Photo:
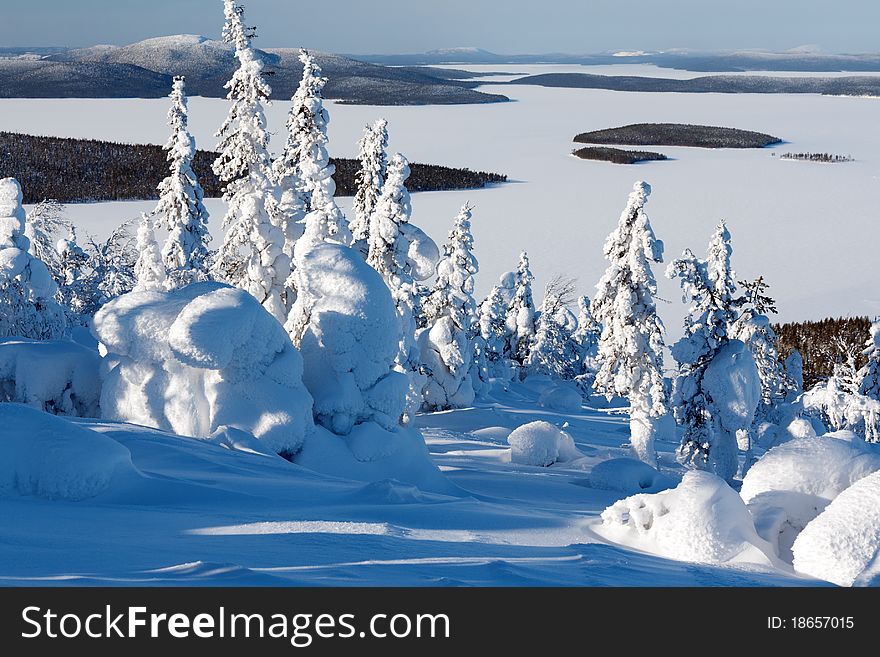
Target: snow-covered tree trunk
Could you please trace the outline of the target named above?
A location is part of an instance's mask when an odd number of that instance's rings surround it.
[[[154,212],[157,227],[167,229],[168,235],[162,250],[162,257],[167,273],[165,284],[167,290],[179,288],[194,282],[208,280],[208,251],[207,244],[211,239],[207,229],[208,213],[203,204],[204,193],[192,168],[192,162],[196,152],[195,140],[188,130],[188,112],[184,77],[176,76],[170,96],[172,103],[167,116],[173,132],[165,146],[170,174],[158,186],[160,200]]]
[[[379,119],[372,124],[365,127],[363,137],[358,141],[360,168],[356,177],[357,189],[353,204],[355,218],[351,224],[351,229],[354,246],[366,256],[368,249],[368,239],[370,218],[381,194],[387,170],[387,155],[386,150],[388,142],[387,120]]]
[[[269,139],[263,106],[272,92],[263,78],[263,63],[251,44],[252,33],[242,24],[242,9],[231,0],[224,0],[225,14],[224,38],[234,46],[239,67],[225,87],[229,90],[227,97],[231,104],[228,115],[217,134],[220,139],[217,149],[219,154],[213,165],[214,172],[226,185],[223,196],[228,208],[222,225],[227,232],[213,266],[214,277],[247,290],[280,322],[286,321],[288,308],[285,296],[285,285],[291,273],[290,257],[284,252],[285,236],[282,228],[285,218],[279,210],[268,147]]]
[[[134,271],[137,283],[134,289],[140,291],[156,291],[165,289],[166,279],[166,272],[154,231],[153,221],[149,214],[143,213],[137,232],[137,246],[138,258],[135,265]]]
[[[637,181],[615,230],[610,234],[602,249],[610,265],[598,284],[592,308],[594,317],[603,327],[600,335],[598,357],[599,367],[594,384],[595,389],[610,398],[616,395],[627,397],[630,403],[631,444],[638,457],[651,464],[656,463],[654,441],[663,417],[668,414],[668,391],[663,375],[663,325],[657,314],[654,299],[657,287],[650,263],[662,263],[663,245],[655,236],[644,208],[651,189],[647,183]]]
[[[57,286],[44,263],[29,253],[30,241],[25,234],[26,225],[20,184],[13,178],[0,179],[0,338],[13,336],[37,339],[55,339],[63,337],[66,327],[65,313],[56,300]]]
[[[507,356],[522,371],[528,360],[530,347],[535,335],[535,328],[536,310],[534,305],[531,286],[534,278],[529,268],[529,262],[527,254],[524,250],[520,255],[520,259],[515,276],[513,295],[507,310],[505,323],[509,337],[509,341],[506,351]]]
[[[473,254],[473,239],[471,228],[472,206],[465,204],[456,217],[441,259],[437,267],[437,280],[430,295],[423,306],[429,328],[423,340],[422,361],[426,366],[428,380],[422,390],[425,407],[429,410],[439,410],[469,406],[474,401],[475,391],[473,386],[475,361],[475,348],[476,302],[473,296],[475,284],[474,278],[479,268],[477,260]]]

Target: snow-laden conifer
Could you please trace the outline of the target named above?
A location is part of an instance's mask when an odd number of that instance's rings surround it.
[[[654,298],[657,287],[650,263],[662,263],[663,243],[656,238],[644,208],[652,188],[645,182],[636,182],[616,228],[607,238],[602,251],[610,264],[598,284],[592,307],[593,316],[602,326],[598,355],[599,368],[594,384],[595,389],[610,398],[616,395],[626,397],[630,403],[631,444],[639,458],[650,463],[655,463],[654,438],[659,429],[660,418],[668,414],[668,394],[663,372],[664,329],[656,310]]]
[[[211,239],[207,229],[208,213],[203,204],[204,193],[191,165],[196,153],[195,140],[188,130],[188,112],[184,78],[176,75],[170,96],[171,102],[168,118],[172,133],[164,147],[169,165],[169,174],[158,186],[160,200],[154,212],[157,227],[169,231],[162,250],[162,257],[167,273],[165,286],[169,290],[208,279],[208,251],[207,244]]]
[[[213,265],[213,277],[247,290],[279,321],[285,321],[288,309],[284,288],[291,271],[290,258],[284,251],[285,237],[281,227],[284,218],[279,211],[269,152],[269,139],[263,107],[272,92],[263,78],[263,62],[251,44],[253,34],[242,22],[242,8],[230,0],[224,0],[225,15],[224,39],[234,45],[238,68],[225,86],[228,90],[229,112],[217,134],[220,139],[217,149],[219,154],[213,165],[214,172],[226,185],[224,192],[227,209],[223,222],[226,236]]]
[[[372,124],[365,126],[363,137],[358,141],[360,168],[356,177],[357,189],[353,203],[354,219],[351,224],[351,229],[354,245],[366,255],[368,247],[368,238],[370,218],[381,193],[387,170],[387,147],[388,141],[387,120],[379,119]]]
[[[138,258],[135,264],[134,272],[137,282],[134,290],[143,291],[157,291],[165,289],[166,279],[166,272],[154,231],[154,225],[151,215],[143,213],[137,232],[137,245]]]
[[[524,367],[528,360],[529,350],[535,334],[535,328],[536,310],[534,304],[532,292],[532,285],[534,277],[529,268],[528,254],[524,250],[521,254],[515,276],[512,298],[508,306],[505,322],[508,335],[508,344],[506,350],[506,354],[513,364],[520,368]]]
[[[863,353],[867,360],[866,364],[859,370],[859,379],[860,385],[859,390],[860,394],[875,400],[880,401],[880,318],[876,318],[871,325],[869,338],[866,344],[866,348]]]

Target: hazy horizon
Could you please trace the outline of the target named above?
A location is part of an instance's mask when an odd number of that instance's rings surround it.
[[[463,0],[447,0],[442,4],[417,4],[402,0],[375,0],[369,4],[356,0],[337,0],[330,11],[318,3],[294,4],[286,0],[245,0],[247,24],[258,26],[257,47],[303,47],[352,54],[406,54],[446,48],[477,47],[501,54],[586,53],[645,50],[650,51],[679,49],[705,52],[739,50],[785,51],[807,47],[827,54],[880,52],[876,26],[880,19],[880,4],[869,0],[842,0],[832,5],[825,0],[778,0],[770,5],[762,0],[739,0],[735,6],[711,6],[703,0],[669,0],[661,4],[653,0],[545,0],[538,6],[531,0],[475,3]],[[156,0],[146,3],[129,0],[81,0],[74,5],[66,0],[5,0],[7,15],[15,19],[0,22],[0,47],[79,47],[100,44],[123,45],[148,38],[177,34],[198,34],[218,39],[223,21],[221,0]]]

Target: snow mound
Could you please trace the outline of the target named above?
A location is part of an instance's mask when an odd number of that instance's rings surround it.
[[[293,460],[296,464],[319,473],[357,481],[372,483],[394,480],[394,486],[403,496],[414,497],[417,492],[411,489],[404,491],[403,485],[415,486],[418,490],[446,494],[458,495],[462,492],[448,481],[433,462],[421,434],[416,429],[399,427],[394,431],[389,431],[372,422],[366,422],[354,426],[348,435],[340,437],[319,426],[305,442],[302,449]],[[380,483],[365,495],[366,501],[375,501],[377,492],[386,486]]]
[[[599,462],[592,470],[589,477],[589,483],[592,488],[621,491],[629,493],[655,493],[673,487],[675,483],[673,479],[642,461],[630,458],[617,458]]]
[[[300,347],[305,367],[304,383],[314,399],[314,413],[317,422],[340,435],[348,434],[357,423],[373,421],[388,429],[396,427],[405,406],[409,383],[405,375],[391,370],[399,345],[399,319],[390,293],[381,276],[354,250],[337,244],[325,243],[314,246],[300,257],[297,278],[300,298],[308,299],[309,323],[302,337]]]
[[[571,461],[584,456],[576,447],[572,439],[568,434],[552,424],[539,420],[522,425],[516,428],[507,438],[508,443],[511,447],[511,461],[515,463],[546,467],[558,462],[564,462]]]
[[[22,403],[53,414],[96,418],[100,416],[100,392],[101,386],[99,374],[100,357],[96,352],[73,342],[65,341],[42,341],[22,339],[9,339],[0,342],[0,401]]]
[[[705,563],[720,563],[734,561],[767,562],[770,548],[756,533],[751,517],[743,501],[721,478],[704,471],[690,471],[685,474],[680,484],[674,489],[654,494],[638,494],[615,503],[601,514],[602,522],[596,530],[607,538],[616,542],[672,559]]]
[[[540,394],[538,403],[541,407],[564,412],[576,412],[582,410],[583,400],[582,396],[578,390],[569,385],[557,385],[544,389]]]
[[[880,563],[880,471],[862,478],[840,494],[833,502],[798,535],[793,547],[794,560],[793,564],[796,570],[844,586],[850,586],[860,580],[866,583],[877,577],[872,576]],[[860,577],[863,573],[872,577]]]
[[[0,449],[4,455],[0,462],[0,496],[13,495],[34,496],[54,500],[59,499],[77,501],[93,497],[110,487],[113,482],[138,473],[132,463],[129,450],[113,439],[37,409],[18,404],[0,403]]]
[[[779,556],[790,560],[790,548],[799,532],[843,491],[862,478],[880,469],[880,451],[873,449],[849,431],[818,437],[796,438],[771,449],[751,467],[743,480],[741,495],[754,517],[759,534],[777,548]]]
[[[105,357],[102,375],[101,407],[103,418],[137,423],[187,436],[208,437],[224,424],[252,434],[272,450],[285,455],[295,453],[313,427],[310,396],[302,384],[302,359],[280,324],[247,292],[218,283],[196,283],[171,292],[144,291],[128,293],[106,304],[94,317],[93,330]]]

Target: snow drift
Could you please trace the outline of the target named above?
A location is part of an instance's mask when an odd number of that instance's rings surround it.
[[[616,458],[600,462],[593,467],[589,477],[589,484],[592,488],[621,491],[628,493],[655,493],[673,487],[675,482],[672,478],[660,472],[655,468],[642,461],[631,458]]]
[[[300,347],[305,367],[304,383],[314,399],[315,420],[335,433],[346,436],[356,424],[372,421],[387,429],[395,429],[404,410],[409,383],[406,375],[391,370],[399,348],[399,319],[390,292],[379,274],[354,250],[337,244],[325,243],[315,246],[298,258],[298,304],[309,307],[309,322],[301,340]]]
[[[302,384],[302,359],[280,324],[247,292],[218,283],[196,283],[172,292],[143,291],[126,294],[108,303],[95,315],[93,329],[103,354],[101,407],[103,418],[136,423],[194,437],[207,437],[224,424],[251,433],[278,454],[295,454],[312,428],[311,397]]]
[[[880,469],[880,450],[873,449],[852,433],[843,431],[819,437],[808,437],[791,440],[768,451],[749,471],[743,480],[741,495],[753,515],[758,533],[773,545],[780,557],[790,561],[790,549],[798,533],[843,491],[862,478]]]
[[[672,559],[706,563],[718,563],[734,561],[767,562],[771,548],[756,533],[751,517],[743,501],[721,478],[704,471],[690,471],[684,475],[681,483],[674,489],[654,494],[638,494],[615,503],[601,514],[602,522],[596,529],[600,534],[616,542]]]
[[[793,564],[796,570],[844,586],[868,582],[875,579],[880,569],[880,472],[875,472],[854,483],[829,504],[827,508],[800,533],[793,546],[794,559]]]
[[[584,455],[577,449],[570,435],[548,422],[539,420],[519,426],[508,436],[507,440],[511,447],[511,461],[515,463],[545,467],[558,462],[572,461]]]
[[[99,374],[100,357],[98,353],[76,343],[67,341],[42,341],[22,339],[10,339],[0,342],[0,402],[19,402],[53,414],[86,417],[99,417],[101,384]]]
[[[137,474],[128,449],[113,439],[60,418],[24,405],[5,403],[0,405],[0,447],[4,455],[0,462],[0,496],[21,495],[77,501],[93,497],[110,487],[114,480]]]

